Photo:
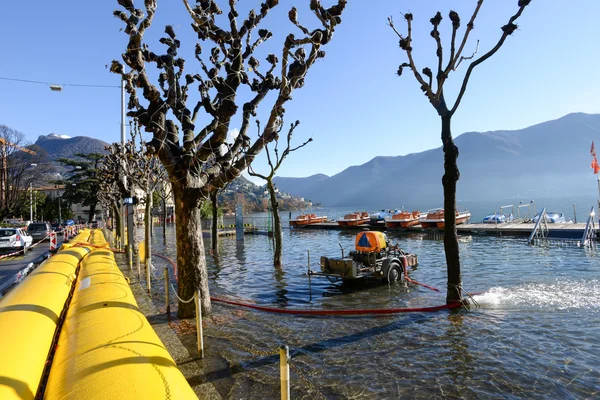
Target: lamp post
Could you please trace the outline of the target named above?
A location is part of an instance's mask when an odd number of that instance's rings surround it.
[[[33,222],[33,195],[32,182],[31,180],[29,184],[30,190],[30,222]],[[32,163],[31,162],[30,167],[34,168],[38,166],[37,165],[36,163]]]
[[[29,183],[30,189],[30,222],[33,222],[33,195],[32,186],[32,182]]]

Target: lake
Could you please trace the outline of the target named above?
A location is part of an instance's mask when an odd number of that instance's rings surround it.
[[[292,358],[292,398],[365,399],[400,398],[546,398],[566,399],[595,398],[600,397],[600,278],[600,251],[596,248],[581,248],[564,246],[528,247],[525,238],[460,236],[463,284],[466,291],[482,293],[474,296],[478,306],[467,310],[360,317],[302,317],[253,311],[213,303],[215,317],[207,330],[207,354],[219,352],[233,370],[231,387],[247,390],[245,398],[279,398],[279,368],[277,356],[266,356],[283,344],[289,345]],[[426,307],[445,304],[446,271],[443,242],[427,234],[388,234],[389,239],[419,256],[419,266],[409,271],[410,278],[441,289],[440,293],[407,283],[350,285],[307,275],[308,250],[311,268],[318,270],[319,256],[339,256],[341,245],[346,253],[354,247],[354,234],[335,231],[284,229],[284,265],[280,269],[272,266],[273,244],[268,236],[246,235],[242,242],[233,237],[221,237],[218,257],[207,256],[211,295],[280,308],[340,310],[344,309]],[[154,244],[156,252],[175,258],[174,229],[170,226],[166,247],[162,241],[162,229],[155,228]],[[314,210],[317,214],[340,212],[344,210]],[[155,301],[161,305],[162,294],[155,293]],[[158,268],[166,265],[155,259]],[[265,215],[254,215],[258,222]]]

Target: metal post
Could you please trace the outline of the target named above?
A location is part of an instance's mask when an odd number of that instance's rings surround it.
[[[126,138],[125,115],[125,81],[121,78],[121,124],[120,128],[121,138],[121,142],[123,149],[125,144]],[[119,232],[121,242],[125,245],[126,241],[125,234],[125,210],[122,204],[121,207],[121,232]],[[125,246],[127,250],[128,246]],[[131,263],[130,268],[131,270]]]
[[[167,316],[169,321],[170,321],[170,309],[169,288],[169,282],[168,267],[164,267],[164,275],[165,291],[166,311]]]
[[[598,186],[599,197],[598,202],[598,211],[599,209],[598,216],[598,222],[600,225],[600,175],[598,175],[598,180],[597,178]]]
[[[289,349],[287,345],[282,345],[280,348],[280,369],[281,391],[281,400],[290,400],[290,391],[289,368]]]
[[[576,212],[576,204],[573,204],[574,218],[574,223],[577,223]]]
[[[202,312],[200,304],[199,296],[199,292],[197,290],[194,295],[195,299],[196,313],[196,321],[197,337],[197,341],[198,351],[202,360],[204,357],[203,337],[202,318]]]
[[[33,206],[32,183],[31,181],[29,185],[30,187],[30,222],[33,222]]]
[[[61,196],[59,195],[58,199],[59,209],[59,213],[58,211],[59,217],[59,225],[62,225],[62,221],[61,208]]]
[[[145,265],[146,269],[147,287],[147,291],[149,295],[151,292],[151,269],[150,271],[151,264],[149,261],[149,257],[150,256],[146,255]],[[146,251],[148,250],[147,248]]]

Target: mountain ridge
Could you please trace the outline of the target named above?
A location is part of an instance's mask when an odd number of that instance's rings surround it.
[[[543,122],[518,130],[503,130],[480,132],[465,132],[454,139],[459,151],[458,165],[461,172],[461,178],[457,185],[457,199],[486,200],[520,195],[527,196],[557,195],[561,192],[565,193],[582,194],[589,179],[591,158],[589,152],[591,141],[595,138],[600,139],[600,114],[571,113],[557,119]],[[350,166],[339,173],[315,182],[308,178],[296,178],[295,186],[289,186],[286,178],[275,177],[274,181],[281,190],[331,206],[367,206],[377,208],[395,207],[399,204],[412,204],[440,202],[444,199],[441,179],[443,172],[443,153],[441,147],[400,156],[375,157],[362,165]]]

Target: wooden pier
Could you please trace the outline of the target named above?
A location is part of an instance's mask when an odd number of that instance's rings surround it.
[[[494,224],[472,223],[456,225],[458,234],[474,235],[521,236],[529,236],[534,229],[535,223],[513,222]],[[318,229],[348,231],[359,231],[367,229],[371,230],[384,231],[399,233],[421,232],[425,233],[432,232],[444,232],[439,228],[425,229],[419,226],[404,229],[400,228],[391,229],[387,229],[383,222],[375,224],[364,224],[356,226],[341,226],[334,222],[326,222],[294,227],[290,229]],[[549,237],[580,239],[583,235],[586,225],[585,223],[560,223],[558,224],[548,224]]]

